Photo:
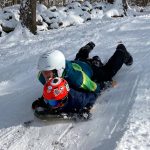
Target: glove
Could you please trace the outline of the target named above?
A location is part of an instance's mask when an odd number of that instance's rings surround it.
[[[75,60],[85,60],[89,58],[89,54],[91,51],[95,46],[96,45],[92,42],[90,42],[81,48],[80,49],[76,56]]]
[[[48,107],[44,101],[43,95],[41,98],[39,98],[32,103],[32,109],[34,110],[38,107],[48,108],[46,107]]]
[[[92,42],[90,42],[86,45],[90,46],[91,50],[92,49],[95,47],[95,43],[91,41]]]
[[[38,107],[40,106],[40,101],[39,100],[35,100],[32,104],[32,109],[34,110]]]

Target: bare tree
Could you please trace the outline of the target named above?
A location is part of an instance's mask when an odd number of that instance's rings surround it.
[[[12,5],[12,0],[0,0],[0,6],[1,8]]]
[[[18,1],[16,0],[12,0],[12,4],[14,5],[18,3]]]
[[[63,7],[66,3],[66,0],[63,0]]]
[[[128,7],[128,5],[127,0],[122,0],[122,4],[125,17],[126,15],[127,17],[127,12],[126,14]]]
[[[27,27],[33,34],[36,34],[37,29],[36,22],[36,0],[23,0],[21,1],[20,12],[20,17],[21,23],[23,27]]]
[[[114,2],[114,0],[107,0],[108,3],[113,4]]]
[[[141,6],[147,6],[148,4],[149,2],[150,4],[150,0],[128,0],[133,7],[134,5]]]
[[[142,0],[141,5],[145,7],[146,5],[147,7],[147,5],[150,1],[148,0]]]

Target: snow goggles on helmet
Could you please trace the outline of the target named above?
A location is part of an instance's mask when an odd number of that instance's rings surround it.
[[[46,104],[51,105],[49,106],[56,107],[59,103],[59,101],[55,100],[44,100]]]
[[[61,100],[57,100],[51,99],[53,100],[48,100],[44,99],[45,103],[49,105],[54,108],[63,107],[66,103],[68,99],[68,97],[64,98],[66,99]]]

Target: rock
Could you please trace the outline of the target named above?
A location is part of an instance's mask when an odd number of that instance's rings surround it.
[[[15,28],[12,28],[5,26],[2,25],[2,30],[7,33],[14,31]]]

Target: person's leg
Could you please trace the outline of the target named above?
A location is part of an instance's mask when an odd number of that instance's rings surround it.
[[[120,69],[124,63],[124,53],[120,51],[118,51],[116,50],[112,57],[108,60],[108,62],[104,65],[103,70],[105,72],[106,76],[105,75],[105,80],[112,80],[112,78]]]
[[[88,59],[89,58],[89,54],[93,49],[95,46],[96,45],[92,42],[89,42],[89,43],[79,49],[78,53],[76,55],[75,60],[82,60],[83,61]]]
[[[102,67],[103,66],[103,62],[102,64],[100,57],[96,55],[96,56],[91,57],[93,58],[89,58],[89,54],[93,49],[95,46],[96,45],[92,42],[90,42],[84,46],[83,47],[79,49],[78,54],[77,52],[76,56],[74,60],[78,60],[83,61],[87,63],[91,66],[92,65],[94,65],[98,67]]]
[[[96,80],[97,82],[106,81],[111,81],[113,76],[117,73],[124,63],[128,66],[132,65],[133,61],[133,59],[130,53],[128,52],[123,44],[119,44],[116,49],[115,53],[113,55],[104,66],[99,68],[93,65],[92,67],[93,71],[93,80]]]
[[[132,55],[128,52],[126,48],[123,44],[119,44],[116,49],[116,50],[121,51],[124,53],[125,57],[124,56],[124,61],[125,65],[129,66],[133,64],[133,59]]]
[[[132,65],[133,61],[133,57],[131,55],[126,49],[126,48],[123,44],[119,44],[116,49],[115,53],[113,55],[105,65],[104,67],[104,71],[107,73],[108,79],[112,79],[112,77],[119,71],[123,64],[124,64],[128,66]]]

